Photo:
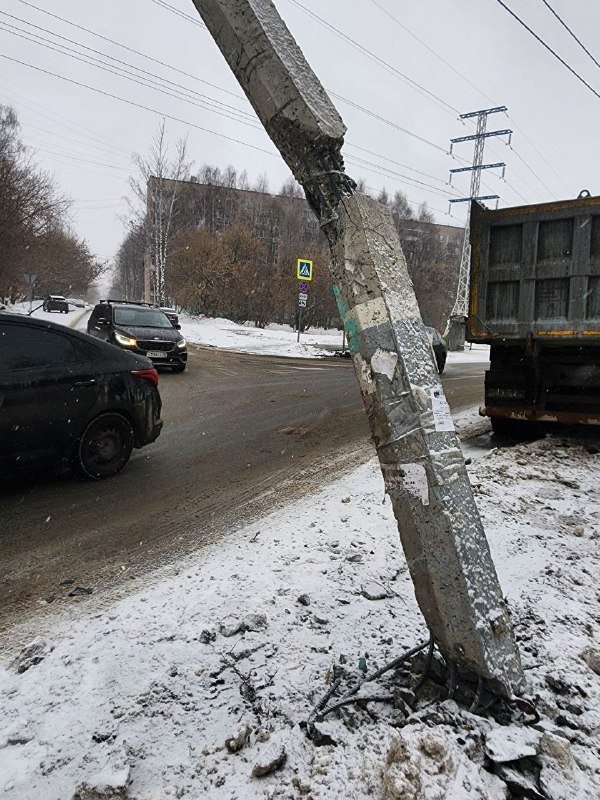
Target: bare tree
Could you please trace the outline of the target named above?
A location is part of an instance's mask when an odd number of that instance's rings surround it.
[[[134,153],[134,162],[138,170],[138,176],[130,179],[130,184],[137,201],[137,206],[133,209],[139,221],[144,220],[154,273],[154,300],[159,305],[166,303],[166,284],[165,277],[171,242],[176,233],[177,203],[181,186],[180,182],[189,178],[190,165],[187,161],[187,138],[182,138],[177,141],[175,149],[175,157],[171,158],[163,119],[160,124],[150,146],[147,157]]]

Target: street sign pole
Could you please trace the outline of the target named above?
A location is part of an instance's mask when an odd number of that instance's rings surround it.
[[[297,267],[296,276],[299,282],[299,287],[298,306],[299,310],[298,315],[298,321],[297,342],[299,343],[300,339],[300,335],[302,328],[302,322],[303,308],[307,306],[309,285],[313,278],[313,262],[307,259],[299,258],[297,261]]]

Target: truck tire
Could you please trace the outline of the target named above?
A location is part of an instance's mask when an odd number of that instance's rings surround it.
[[[500,436],[518,439],[536,438],[543,434],[542,426],[538,423],[504,417],[494,416],[490,418],[493,433]]]

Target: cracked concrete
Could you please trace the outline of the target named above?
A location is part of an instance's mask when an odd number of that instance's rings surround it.
[[[495,690],[509,697],[523,685],[523,675],[510,621],[474,499],[401,248],[388,211],[371,198],[354,194],[355,183],[344,171],[341,149],[345,132],[344,123],[270,0],[194,0],[195,5],[272,139],[303,189],[328,239],[331,249],[336,298],[386,484],[391,499],[421,610],[443,653],[465,671],[490,681]]]

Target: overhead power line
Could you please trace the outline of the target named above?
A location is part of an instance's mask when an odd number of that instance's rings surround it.
[[[195,25],[204,29],[206,29],[206,26],[199,19],[185,13],[168,3],[163,0],[149,0],[156,5],[163,8]]]
[[[256,151],[262,152],[270,156],[277,157],[279,154],[261,147],[196,124],[137,102],[127,99],[115,94],[40,67],[31,64],[22,60],[0,53],[0,58],[16,63],[36,71],[59,79],[63,81],[89,90],[106,97],[117,100],[130,106],[135,107],[188,126],[224,139],[250,148]]]
[[[208,110],[252,127],[258,128],[255,115],[227,104],[140,68],[69,38],[0,11],[0,15],[9,17],[61,40],[94,54],[90,55],[36,33],[0,20],[0,24],[6,32],[48,48],[85,62],[97,67],[150,87],[172,96],[183,96],[184,99]],[[195,102],[188,95],[193,95],[199,102]]]
[[[97,32],[51,12],[25,0],[17,0],[22,4],[59,21],[109,43],[157,64],[170,69],[176,72],[231,96],[239,100],[246,100],[245,96],[238,93],[230,91],[206,80],[160,60],[143,52],[130,47],[109,37],[102,35]],[[176,9],[170,7],[167,9],[175,13]],[[190,16],[189,21],[194,21]]]
[[[589,50],[576,35],[573,31],[562,18],[554,9],[547,0],[541,0],[544,4],[551,12],[560,23],[568,32],[595,64],[600,68],[600,64]]]
[[[246,101],[245,96],[233,93],[213,83],[197,78],[193,75],[154,58],[143,52],[129,47],[115,40],[97,33],[91,30],[50,12],[24,0],[17,0],[27,6],[92,35],[100,39],[160,65],[166,67],[218,90],[226,93],[238,99]],[[162,77],[149,73],[130,63],[121,60],[100,51],[89,48],[81,43],[59,35],[33,24],[11,15],[6,15],[19,21],[84,48],[105,58],[115,61],[139,72],[148,74],[185,91],[190,91],[209,101],[222,105],[227,109],[243,114],[254,121],[256,118],[254,112],[248,113],[205,95],[187,89]],[[334,92],[329,93],[343,102],[413,138],[445,153],[445,149],[422,136],[401,126],[394,122]],[[420,171],[404,165],[415,172]],[[378,155],[383,159],[388,160],[385,156]]]
[[[447,67],[474,89],[493,103],[495,101],[479,87],[474,84],[471,80],[457,69],[404,24],[395,16],[390,12],[377,0],[370,0],[374,5],[397,25],[423,46],[426,50],[432,54]]]
[[[600,94],[572,67],[549,45],[511,9],[501,0],[496,1],[523,27],[564,66],[585,86],[600,100]]]
[[[179,84],[173,84],[166,79],[145,71],[127,62],[120,59],[116,59],[108,54],[88,47],[77,41],[55,34],[54,32],[15,17],[12,15],[5,15],[11,18],[40,30],[77,46],[89,50],[104,59],[109,59],[108,66],[106,61],[100,60],[94,56],[89,56],[71,48],[48,39],[35,33],[30,33],[9,23],[4,23],[0,22],[0,27],[4,25],[9,27],[3,29],[7,32],[20,37],[39,45],[63,54],[75,59],[104,70],[145,86],[178,99],[182,99],[187,102],[192,102],[187,96],[179,97],[181,93],[178,91],[174,94],[164,91],[161,85],[152,80],[148,81],[144,76],[149,75],[174,86],[176,88],[180,86]],[[402,128],[391,121],[377,115],[377,118],[416,138],[429,144],[444,153],[444,149],[407,130]],[[434,176],[430,176],[410,166],[402,164],[370,150],[365,150],[380,159],[406,168],[419,174],[424,174],[436,180],[440,180]],[[362,107],[345,98],[338,97],[344,101],[358,108],[367,114],[371,115],[368,109]],[[125,70],[121,65],[135,69],[143,75],[136,75]],[[200,97],[206,96],[189,90]],[[200,105],[204,107],[203,103],[201,104],[193,102],[192,105]],[[222,104],[227,108],[232,108],[226,104]],[[356,145],[357,149],[365,149]],[[229,113],[223,115],[229,118]],[[251,126],[259,129],[258,125]],[[0,14],[5,14],[5,12],[0,11]],[[181,88],[186,90],[186,86]],[[33,4],[25,3],[30,6]],[[216,113],[220,113],[217,109]],[[410,176],[406,177],[410,180]],[[32,36],[36,38],[29,38]],[[113,63],[115,60],[117,64]]]
[[[458,110],[442,98],[429,90],[425,87],[402,72],[397,68],[377,55],[354,39],[309,9],[297,0],[288,0],[294,5],[317,21],[320,25],[324,26],[333,32],[367,57],[387,70],[435,103],[444,110],[453,114],[458,114]]]

